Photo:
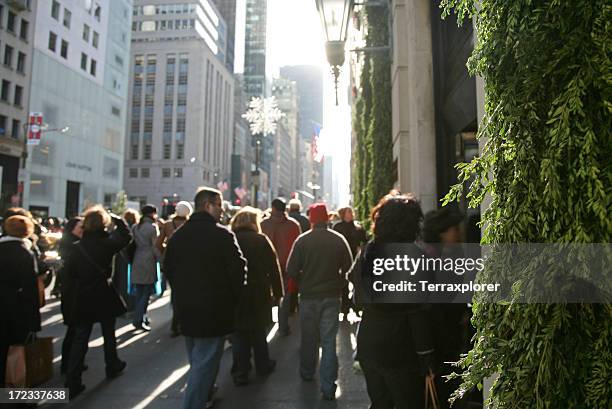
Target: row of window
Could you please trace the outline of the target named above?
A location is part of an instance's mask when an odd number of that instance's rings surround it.
[[[192,13],[196,11],[197,4],[193,3],[185,3],[181,4],[166,4],[143,6],[133,6],[133,15],[136,16],[143,15],[168,14],[179,14]]]
[[[139,160],[139,153],[138,134],[132,134],[132,143],[130,146],[130,159],[135,160]],[[184,135],[182,139],[177,137],[177,141],[175,153],[175,159],[178,160],[184,159]],[[171,160],[171,145],[166,139],[163,146],[162,159],[167,160]],[[143,160],[151,160],[151,149],[152,147],[150,143],[145,143],[143,153]]]
[[[144,32],[153,31],[180,30],[185,29],[191,29],[195,27],[195,19],[179,19],[175,20],[167,20],[145,21],[134,21],[132,24],[132,31],[146,31]]]
[[[183,168],[174,168],[172,173],[172,168],[162,168],[162,178],[170,178],[173,174],[173,177],[178,178],[183,178]],[[150,178],[150,168],[140,168],[140,178]],[[138,178],[138,168],[130,168],[128,172],[130,178]]]
[[[58,35],[51,31],[49,32],[48,49],[55,53],[57,49]],[[63,59],[68,59],[69,47],[69,43],[65,40],[61,38],[60,55]],[[91,57],[89,67],[89,72],[92,76],[96,77],[97,65],[97,61]],[[81,53],[81,69],[87,72],[87,67],[88,57],[85,53]]]
[[[51,17],[59,22],[60,18],[61,5],[57,0],[53,0],[51,4]],[[97,21],[100,21],[101,17],[101,6],[97,3],[91,2],[91,6],[88,10],[89,14],[94,16]],[[64,11],[62,21],[63,25],[70,30],[72,12],[68,8],[64,7]]]
[[[89,44],[90,36],[90,31],[92,34],[91,33],[92,42],[92,46],[97,49],[99,44],[99,34],[95,30],[91,30],[91,29],[88,25],[84,23],[83,28],[82,39],[88,44]]]
[[[10,94],[11,86],[11,82],[3,79],[0,90],[0,100],[7,103],[12,103],[16,106],[21,107],[23,106],[23,87],[15,84],[12,102],[11,100],[11,92]]]
[[[6,30],[11,33],[16,35],[17,23],[17,15],[9,9],[7,13],[6,24],[4,21],[4,6],[0,4],[0,28],[5,27],[6,25]],[[29,22],[21,17],[21,20],[19,30],[19,38],[27,42],[29,34]]]
[[[10,136],[16,139],[19,139],[21,131],[21,121],[14,119],[10,122],[9,118],[3,115],[0,115],[0,136]],[[9,135],[8,131],[10,126],[11,134]]]
[[[26,58],[26,54],[20,51],[17,52],[17,56],[16,67],[13,67],[13,64],[15,52],[13,47],[7,44],[6,44],[4,48],[4,52],[3,61],[4,66],[10,69],[14,69],[21,74],[25,74]]]

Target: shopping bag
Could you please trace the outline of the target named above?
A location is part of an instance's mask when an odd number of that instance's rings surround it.
[[[428,375],[425,379],[425,409],[441,409],[438,397],[434,379],[433,375]]]
[[[22,345],[11,345],[9,348],[6,362],[5,383],[7,388],[22,388],[26,387],[26,366],[25,347]]]
[[[26,387],[34,387],[42,384],[53,378],[53,337],[42,337],[36,338],[31,342],[27,343],[23,347],[25,350],[25,369]]]

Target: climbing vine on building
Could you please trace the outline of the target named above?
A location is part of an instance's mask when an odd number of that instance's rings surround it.
[[[381,197],[392,189],[394,182],[393,178],[391,98],[391,82],[390,78],[391,66],[390,52],[367,52],[364,57],[364,63],[361,75],[361,87],[359,99],[356,104],[353,125],[357,143],[356,150],[353,190],[354,199],[358,217],[369,228],[369,213]],[[381,47],[389,44],[388,8],[384,7],[366,7],[367,32],[366,37],[366,47]]]
[[[446,0],[441,3],[446,15],[455,12],[460,21],[475,17],[478,40],[468,64],[471,73],[483,76],[485,91],[485,116],[480,126],[479,137],[487,140],[482,154],[470,163],[459,165],[461,183],[452,188],[446,200],[455,200],[464,194],[472,207],[477,207],[488,194],[492,201],[482,217],[486,227],[483,239],[485,243],[610,243],[612,228],[612,62],[612,4],[607,0],[556,1],[552,0]],[[480,384],[485,377],[499,375],[491,390],[490,403],[493,408],[612,408],[612,306],[608,304],[509,304],[475,302],[473,321],[477,331],[473,348],[461,362],[463,384],[458,394]],[[461,186],[472,177],[474,181],[466,193]],[[520,281],[531,279],[528,272]]]

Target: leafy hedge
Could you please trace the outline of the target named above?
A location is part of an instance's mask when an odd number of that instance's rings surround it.
[[[607,0],[446,0],[441,3],[446,15],[455,10],[460,20],[475,16],[479,39],[468,65],[471,73],[482,76],[485,84],[485,116],[478,135],[488,139],[482,155],[468,164],[459,165],[460,183],[452,188],[446,200],[454,200],[464,193],[462,184],[475,177],[466,195],[472,207],[478,206],[488,193],[493,201],[482,217],[486,228],[483,241],[487,243],[539,242],[544,243],[609,243],[612,230],[612,62],[612,4]],[[491,391],[490,402],[493,408],[612,408],[612,306],[608,304],[497,304],[475,303],[473,322],[477,330],[474,347],[461,362],[463,383],[459,393],[479,384],[486,376],[499,375]]]
[[[364,64],[361,76],[361,88],[359,97],[355,105],[353,121],[353,128],[356,135],[355,164],[353,179],[353,193],[357,216],[363,222],[365,226],[369,228],[369,212],[379,199],[393,187],[392,127],[391,116],[391,61],[389,52],[367,52],[364,58]],[[367,30],[366,39],[366,47],[385,46],[389,44],[388,8],[384,7],[366,7]]]

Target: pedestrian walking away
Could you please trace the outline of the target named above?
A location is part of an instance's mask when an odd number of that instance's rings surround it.
[[[336,348],[336,337],[339,326],[340,299],[346,280],[346,274],[352,265],[352,256],[348,244],[342,235],[328,228],[328,217],[325,203],[316,203],[309,208],[309,216],[312,229],[299,237],[294,244],[287,265],[287,275],[297,280],[300,297],[300,315],[301,333],[300,356],[300,374],[303,380],[312,380],[315,372],[319,355],[319,344],[322,349],[320,368],[320,387],[324,399],[330,400],[335,398],[338,363]]]
[[[289,254],[294,243],[297,238],[301,233],[301,229],[298,222],[288,217],[286,213],[286,205],[284,199],[279,198],[272,200],[271,216],[262,221],[261,226],[263,232],[271,241],[277,253],[285,285],[285,294],[279,307],[278,315],[279,331],[281,335],[285,336],[290,333],[289,323],[288,322],[293,298],[297,297],[297,288],[295,284],[295,280],[286,275],[286,267]]]
[[[132,233],[134,237],[135,249],[131,270],[131,283],[134,289],[134,314],[132,323],[135,329],[148,331],[151,329],[149,320],[146,314],[150,297],[154,294],[155,284],[158,279],[158,262],[160,258],[160,254],[155,245],[157,239],[159,235],[159,230],[156,223],[157,219],[157,210],[155,206],[149,204],[144,206],[141,210],[142,216],[138,224],[132,228]]]
[[[268,346],[266,338],[268,325],[272,322],[271,311],[273,304],[277,305],[283,294],[282,280],[277,256],[269,239],[261,231],[260,223],[261,213],[258,209],[247,206],[239,211],[231,220],[231,227],[235,234],[239,245],[248,263],[248,273],[247,286],[243,288],[239,301],[236,317],[236,331],[233,337],[232,347],[234,360],[232,375],[236,385],[244,385],[248,383],[248,374],[251,368],[251,349],[253,352],[256,372],[261,375],[266,375],[273,372],[276,362],[269,358]]]
[[[361,266],[364,258],[379,245],[386,243],[410,243],[409,254],[411,258],[419,258],[425,254],[414,242],[419,236],[422,211],[414,195],[391,194],[382,198],[372,212],[374,240],[365,247],[350,273],[350,278],[355,286],[356,302],[364,309],[357,337],[358,360],[365,376],[372,409],[422,409],[425,405],[424,399],[425,377],[435,375],[435,352],[432,334],[431,315],[425,299],[422,304],[376,304],[367,302],[366,292],[361,283]]]
[[[167,245],[164,260],[164,269],[175,294],[175,304],[178,323],[185,338],[187,353],[190,366],[182,409],[201,409],[211,404],[209,400],[217,374],[222,354],[225,337],[233,332],[236,309],[240,295],[247,279],[246,263],[233,233],[219,223],[223,211],[221,193],[216,189],[204,188],[195,195],[195,212],[185,224],[173,234]]]

